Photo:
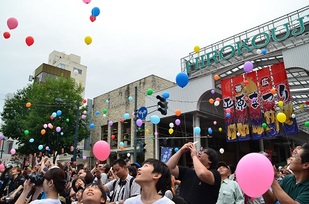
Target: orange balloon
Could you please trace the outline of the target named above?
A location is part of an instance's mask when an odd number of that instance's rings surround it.
[[[221,79],[220,78],[219,75],[214,75],[214,79],[217,80]]]
[[[46,130],[44,129],[43,130],[42,128],[41,133],[43,136],[46,132]]]
[[[213,104],[214,103],[214,99],[210,98],[209,101],[210,104]]]
[[[181,110],[177,109],[175,112],[175,114],[176,116],[180,116],[181,114]]]
[[[277,93],[276,92],[276,90],[277,89],[273,88],[269,91],[273,94]]]
[[[124,146],[120,146],[119,148],[120,150],[124,150]]]
[[[27,108],[31,107],[31,103],[29,102],[27,102],[26,105]]]

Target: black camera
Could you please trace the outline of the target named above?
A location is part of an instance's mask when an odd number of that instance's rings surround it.
[[[42,174],[30,174],[26,176],[26,179],[30,179],[30,182],[36,185],[37,186],[41,186],[43,183],[44,179],[44,175]]]

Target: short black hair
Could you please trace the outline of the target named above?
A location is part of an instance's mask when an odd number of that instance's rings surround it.
[[[205,148],[203,151],[208,155],[210,162],[211,160],[210,169],[216,169],[218,164],[218,155],[216,151],[214,149],[210,148]]]
[[[161,175],[156,185],[156,188],[157,192],[161,191],[162,195],[164,195],[166,190],[171,189],[171,174],[169,169],[166,164],[157,159],[149,158],[143,162],[143,166],[145,164],[149,164],[153,165],[154,169],[152,173],[160,173]]]
[[[54,185],[56,190],[59,194],[63,193],[65,189],[66,181],[65,172],[61,169],[58,167],[52,167],[44,174],[44,178],[49,181],[52,180],[53,180]]]
[[[106,203],[107,197],[105,192],[102,186],[97,184],[98,183],[90,183],[92,184],[88,184],[84,189],[84,190],[88,188],[88,187],[95,186],[101,191],[102,195],[102,198],[106,201],[103,203]]]
[[[120,159],[122,158],[115,160],[112,165],[113,166],[117,164],[121,167],[125,167],[127,164],[124,159]]]

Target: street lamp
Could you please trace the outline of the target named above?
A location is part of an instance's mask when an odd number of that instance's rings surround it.
[[[77,153],[77,148],[78,138],[79,122],[79,118],[80,110],[79,112],[80,104],[79,102],[76,102],[77,111],[76,112],[76,116],[75,133],[74,140],[73,153],[72,162],[76,161]],[[59,98],[55,98],[55,101],[58,102],[65,102],[65,99]]]

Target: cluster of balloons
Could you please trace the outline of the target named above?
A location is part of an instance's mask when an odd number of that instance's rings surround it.
[[[263,55],[267,54],[267,50],[264,48],[265,49],[260,50],[262,49],[257,49],[256,52],[258,54],[263,54]]]
[[[12,17],[11,16],[8,20],[7,18],[7,25],[10,30],[12,30],[18,27],[18,20],[16,18]],[[29,46],[33,45],[34,43],[34,38],[31,36],[27,36],[25,39],[26,44]],[[11,36],[10,32],[7,31],[3,33],[3,37],[6,39],[9,39]]]

